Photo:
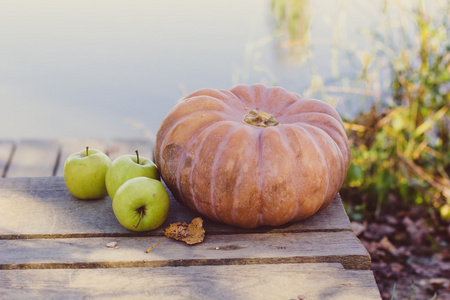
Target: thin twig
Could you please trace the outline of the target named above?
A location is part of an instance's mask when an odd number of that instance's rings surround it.
[[[150,253],[148,252],[155,247],[157,245],[168,239],[168,237],[167,237],[162,240],[158,242],[146,250],[146,253]]]

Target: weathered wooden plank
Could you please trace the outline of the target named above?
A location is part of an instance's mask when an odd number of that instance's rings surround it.
[[[0,239],[27,238],[78,237],[99,236],[131,236],[140,234],[126,230],[120,225],[113,214],[109,197],[98,200],[79,200],[70,195],[62,177],[45,177],[41,178],[0,178],[0,208],[8,208],[2,210],[2,216],[0,220]],[[205,227],[209,233],[238,233],[261,232],[281,233],[286,232],[331,231],[351,231],[351,227],[340,200],[336,198],[334,202],[325,210],[304,221],[280,227],[266,227],[253,230],[244,230],[205,220]],[[162,236],[164,227],[173,222],[184,221],[188,222],[199,215],[182,206],[174,200],[169,190],[171,198],[171,207],[165,224],[156,230],[141,235]]]
[[[118,139],[111,141],[109,146],[108,155],[112,160],[122,155],[131,154],[135,154],[135,151],[138,150],[140,156],[148,158],[153,160],[153,154],[154,142],[149,139]]]
[[[22,140],[18,142],[6,174],[6,177],[28,177],[49,176],[53,176],[56,164],[58,158],[59,148],[58,142],[54,140]]]
[[[5,299],[52,299],[56,298],[73,299],[98,298],[105,299],[123,298],[130,299],[221,299],[256,299],[297,299],[318,300],[331,299],[336,300],[363,299],[370,300],[381,299],[372,272],[366,271],[345,270],[338,264],[263,264],[258,265],[197,266],[185,267],[145,268],[95,269],[23,270],[0,271],[0,296]]]
[[[96,149],[106,153],[108,149],[108,145],[106,141],[98,139],[60,139],[60,154],[56,172],[55,175],[58,176],[64,176],[64,164],[69,155],[73,153],[81,151],[87,147],[87,146],[93,149]]]
[[[11,140],[0,140],[0,177],[3,177],[6,171],[9,161],[12,156],[14,149],[14,142]]]
[[[144,252],[163,238],[161,237],[135,237],[47,239],[0,240],[0,269],[62,268],[125,267],[158,267],[173,266],[247,264],[280,263],[299,263],[326,262],[341,263],[346,269],[370,269],[370,258],[366,250],[352,232],[347,231],[337,232],[274,233],[232,234],[224,235],[220,234],[210,235],[206,230],[206,237],[203,242],[194,246],[189,246],[184,243],[170,239],[159,244],[148,253]],[[109,242],[117,242],[118,249],[105,247]]]

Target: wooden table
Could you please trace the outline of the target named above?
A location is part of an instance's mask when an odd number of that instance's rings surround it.
[[[168,219],[159,229],[145,233],[137,233],[126,230],[118,222],[114,216],[109,198],[91,201],[79,200],[70,195],[61,176],[29,177],[8,176],[9,171],[21,169],[13,166],[19,152],[21,143],[13,143],[13,155],[9,155],[2,172],[10,178],[0,178],[0,299],[79,299],[83,298],[210,299],[381,299],[370,266],[370,256],[352,231],[349,221],[338,195],[327,209],[302,222],[279,227],[243,230],[205,220],[206,236],[204,242],[190,246],[182,242],[169,239],[159,244],[148,253],[144,251],[162,239],[164,228],[171,223],[182,221],[190,222],[197,214],[181,206],[171,197],[171,206]],[[58,150],[53,158],[53,173],[57,174],[61,158],[66,156],[59,140]],[[108,247],[111,243],[117,243],[115,247]],[[0,146],[0,164],[2,150]]]

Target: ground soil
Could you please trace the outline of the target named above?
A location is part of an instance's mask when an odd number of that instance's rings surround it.
[[[428,211],[424,208],[419,207],[409,208],[395,206],[390,209],[385,208],[380,216],[371,218],[367,221],[352,221],[353,230],[370,253],[372,260],[372,268],[378,286],[383,299],[433,299],[446,300],[450,299],[450,222],[441,219],[437,213]]]

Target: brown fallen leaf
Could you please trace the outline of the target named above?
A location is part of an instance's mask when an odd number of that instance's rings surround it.
[[[352,229],[355,235],[358,236],[365,232],[365,231],[367,228],[367,221],[364,221],[364,223],[361,223],[353,221],[354,222],[351,222]]]
[[[394,255],[396,254],[397,248],[391,243],[387,237],[388,236],[384,236],[380,241],[379,244],[381,247],[383,249],[389,252]]]
[[[169,238],[172,238],[178,240],[183,241],[190,245],[199,243],[203,241],[205,235],[205,231],[203,227],[203,221],[201,217],[196,217],[189,225],[185,222],[179,222],[170,224],[165,230],[164,234],[166,237],[146,250],[146,254],[153,248],[157,245]]]
[[[165,230],[165,236],[167,237],[186,242],[188,244],[194,244],[199,243],[203,241],[205,235],[205,231],[203,228],[203,220],[199,217],[195,218],[189,225],[185,222],[181,222],[170,224]]]

